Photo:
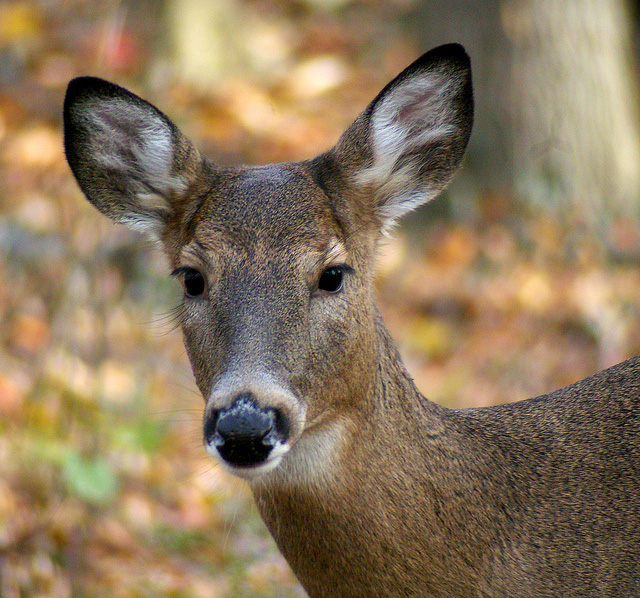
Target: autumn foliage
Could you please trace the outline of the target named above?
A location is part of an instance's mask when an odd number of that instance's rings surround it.
[[[147,241],[106,221],[88,205],[73,181],[62,152],[61,105],[67,80],[79,74],[97,74],[134,89],[170,115],[213,159],[221,163],[259,163],[311,157],[332,145],[342,130],[388,80],[424,50],[391,18],[405,3],[355,2],[340,10],[321,10],[321,2],[247,2],[251,10],[277,12],[272,35],[284,46],[285,64],[272,79],[237,75],[208,90],[197,89],[174,73],[149,21],[157,17],[151,4],[117,10],[93,2],[6,2],[0,5],[0,596],[182,597],[303,596],[255,512],[245,486],[222,472],[201,447],[201,398],[196,391],[173,316],[181,291],[168,277],[161,255]],[[638,231],[620,222],[606,246],[556,217],[522,210],[512,189],[483,190],[474,197],[475,215],[464,220],[448,217],[446,197],[419,213],[381,247],[378,288],[382,312],[420,389],[432,399],[450,407],[490,405],[544,393],[640,352],[640,284]]]

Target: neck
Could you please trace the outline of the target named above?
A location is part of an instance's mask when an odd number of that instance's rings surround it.
[[[465,468],[461,434],[457,432],[450,412],[422,398],[402,365],[386,330],[381,324],[378,329],[379,361],[371,391],[365,402],[367,413],[335,420],[323,430],[310,431],[297,443],[290,463],[283,462],[281,471],[252,487],[259,510],[283,554],[311,596],[429,596],[450,595],[465,596],[474,579],[472,571],[478,571],[486,546],[472,532],[486,519],[473,510],[476,503],[469,497],[476,485]],[[459,575],[461,567],[468,571],[468,575]],[[397,588],[397,594],[389,594],[389,588]],[[401,568],[395,568],[389,563],[402,563]],[[373,578],[377,586],[368,586]]]

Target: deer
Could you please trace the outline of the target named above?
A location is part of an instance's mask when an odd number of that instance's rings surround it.
[[[381,239],[403,215],[440,194],[460,164],[472,130],[473,100],[470,59],[461,45],[449,44],[428,51],[386,85],[330,150],[310,160],[269,165],[222,167],[206,159],[168,117],[151,104],[115,84],[88,76],[70,81],[64,103],[64,141],[67,160],[83,194],[103,215],[157,239],[184,293],[180,324],[196,383],[204,399],[203,436],[205,449],[229,472],[247,481],[262,519],[297,578],[310,598],[504,597],[513,598],[640,596],[640,358],[636,357],[547,395],[491,407],[450,409],[425,399],[417,390],[379,314],[374,297],[374,266]]]

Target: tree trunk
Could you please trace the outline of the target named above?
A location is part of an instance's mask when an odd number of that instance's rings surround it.
[[[515,184],[522,198],[534,205],[549,208],[560,218],[576,218],[598,232],[605,233],[617,218],[633,218],[637,224],[640,194],[640,150],[637,114],[637,89],[632,68],[631,24],[629,8],[623,0],[503,0],[503,25],[513,45],[511,88],[511,110],[514,126],[513,148]]]

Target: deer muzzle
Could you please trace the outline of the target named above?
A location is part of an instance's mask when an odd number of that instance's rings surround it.
[[[289,427],[285,417],[279,409],[261,407],[251,394],[245,394],[238,397],[226,408],[212,410],[206,414],[204,425],[204,440],[209,452],[218,455],[224,465],[237,475],[248,477],[270,470],[278,464],[282,456],[288,449]]]

